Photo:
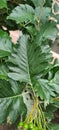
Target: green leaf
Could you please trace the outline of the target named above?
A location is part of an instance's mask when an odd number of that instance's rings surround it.
[[[41,48],[36,42],[38,41],[34,40],[31,42],[29,38],[29,36],[25,35],[23,35],[19,40],[17,45],[17,49],[15,46],[14,51],[12,54],[8,59],[9,70],[8,77],[16,81],[24,82],[33,86],[36,86],[34,87],[33,87],[36,92],[37,89],[38,95],[39,95],[41,99],[45,99],[49,100],[50,98],[50,96],[55,96],[55,94],[53,90],[53,88],[51,88],[48,84],[48,80],[44,80],[44,79],[41,80],[40,78],[48,72],[50,66],[49,65],[49,61],[51,61],[50,49],[49,48],[46,44],[46,47],[45,45],[43,46],[42,44]],[[36,77],[36,81],[35,79]],[[37,85],[38,83],[38,87]]]
[[[21,4],[18,6],[17,6],[7,18],[8,19],[15,20],[16,22],[16,23],[20,24],[18,23],[24,22],[33,21],[34,19],[34,9],[30,6],[26,4],[25,5]]]
[[[59,70],[55,73],[54,79],[53,80],[55,84],[56,82],[59,86]]]
[[[58,13],[59,9],[59,7],[58,3],[55,3],[54,6],[54,12],[57,13]]]
[[[44,24],[47,20],[48,22],[48,17],[49,17],[51,12],[51,8],[47,7],[43,7],[43,8],[42,10],[40,6],[38,7],[36,7],[35,10],[35,19],[38,19],[39,18]]]
[[[51,96],[52,97],[53,97],[59,98],[59,72],[58,70],[55,74],[54,78],[51,80],[50,81],[45,79],[41,79],[39,78],[41,77],[37,76],[33,79],[34,81],[34,86],[33,84],[34,87],[33,88],[35,91],[38,97],[39,95],[41,99],[44,99],[49,101]],[[57,96],[58,97],[56,97],[56,96]]]
[[[59,124],[50,124],[50,129],[53,130],[59,130]]]
[[[43,48],[42,46],[42,48],[38,45],[37,45],[35,40],[31,41],[33,42],[30,41],[28,36],[26,35],[24,35],[19,39],[18,44],[18,48],[16,48],[14,49],[14,53],[11,53],[13,54],[9,57],[8,62],[12,65],[9,65],[9,70],[10,70],[8,74],[8,77],[13,79],[14,80],[18,81],[23,82],[29,83],[31,86],[32,82],[32,78],[36,75],[40,75],[41,76],[45,74],[43,73],[46,73],[49,67],[49,61],[51,61],[51,57],[49,48],[47,46],[45,49],[46,53],[44,53]]]
[[[52,40],[55,39],[58,32],[58,30],[54,24],[52,23],[44,23],[46,24],[42,25],[40,32],[40,37],[41,41],[43,38]]]
[[[7,0],[0,0],[0,9],[5,8],[7,8]]]
[[[35,26],[26,26],[26,29],[32,37],[34,35],[37,33],[35,28],[33,27]]]
[[[23,101],[22,91],[21,88],[20,84],[17,83],[11,80],[11,81],[0,80],[0,123],[2,123],[6,122],[10,124],[14,123],[19,117],[23,119],[25,118],[26,112],[26,107]]]
[[[57,106],[57,104],[56,106],[53,102],[53,104],[51,103],[49,104],[48,104],[45,110],[45,116],[48,121],[48,122],[52,122],[50,121],[54,118],[54,114],[57,109],[58,109]]]
[[[55,37],[56,39],[56,36],[58,32],[57,28],[51,24],[49,27],[48,25],[48,27],[45,31],[43,37],[45,37],[45,38],[53,40]]]
[[[0,58],[3,57],[10,55],[12,51],[12,43],[10,38],[7,33],[1,30],[0,31]]]
[[[3,63],[0,63],[0,79],[4,79],[7,80],[7,76],[8,70],[7,66]]]
[[[50,81],[50,85],[54,90],[55,92],[59,94],[59,69],[55,74],[54,78]]]
[[[33,90],[34,89],[36,94],[37,94],[38,97],[39,95],[42,100],[44,99],[49,101],[51,96],[55,96],[55,94],[53,88],[49,86],[49,84],[48,80],[43,79],[39,79],[39,77],[36,77],[36,81],[34,78],[35,81],[33,81],[37,83],[34,84]]]
[[[22,82],[23,80],[23,82],[27,82],[27,83],[31,84],[30,74],[29,71],[29,67],[28,54],[28,49],[27,51],[28,47],[27,49],[28,45],[28,36],[22,36],[21,39],[20,38],[18,44],[19,44],[18,48],[14,51],[17,51],[13,53],[11,57],[9,57],[9,62],[13,63],[12,64],[12,66],[9,66],[9,69],[13,72],[8,73],[8,76],[14,80]]]
[[[43,4],[43,0],[31,0],[37,8],[37,6],[41,6]]]

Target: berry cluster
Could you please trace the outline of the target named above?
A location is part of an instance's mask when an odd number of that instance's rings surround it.
[[[27,124],[22,122],[20,122],[19,125],[20,130],[41,130],[41,129],[37,127],[39,126],[37,126],[32,122]]]

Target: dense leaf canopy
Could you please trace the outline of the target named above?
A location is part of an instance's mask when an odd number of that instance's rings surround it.
[[[58,101],[59,99],[59,64],[53,63],[52,65],[52,59],[51,49],[50,45],[52,44],[53,40],[57,38],[58,29],[56,27],[56,22],[53,20],[49,19],[50,17],[55,15],[52,12],[52,7],[51,9],[52,4],[51,1],[49,2],[41,0],[32,0],[22,1],[16,0],[18,1],[12,0],[14,1],[8,0],[1,0],[0,3],[0,12],[1,10],[0,17],[1,17],[0,22],[1,29],[0,30],[0,123],[7,123],[11,124],[18,121],[19,118],[22,121],[24,121],[28,115],[28,113],[32,119],[33,116],[32,123],[36,122],[35,121],[33,111],[36,113],[37,118],[36,118],[39,122],[39,128],[43,130],[48,130],[49,128],[50,127],[50,130],[54,130],[55,129],[59,130],[59,126],[57,125],[53,126],[51,123],[51,128],[50,124],[54,114],[54,111],[58,109],[59,105]],[[17,29],[22,31],[22,35],[14,45],[10,37],[10,30],[15,30]],[[38,101],[38,104],[36,101],[36,108],[34,107],[33,109],[34,103],[36,98]],[[35,112],[41,111],[40,112],[39,121],[38,119],[38,113]],[[55,16],[58,24],[58,15]],[[44,125],[45,117],[47,122],[44,127]],[[51,115],[50,117],[50,113],[49,106],[51,110]],[[2,27],[6,26],[6,30]],[[31,111],[32,108],[32,113]],[[48,110],[48,115],[47,113]],[[43,122],[42,120],[43,117]],[[37,126],[37,121],[36,124]]]

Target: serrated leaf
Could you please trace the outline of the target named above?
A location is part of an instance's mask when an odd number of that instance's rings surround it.
[[[15,51],[17,52],[11,55],[13,56],[9,57],[9,62],[13,63],[14,65],[9,67],[9,69],[13,72],[8,73],[8,76],[14,80],[18,81],[18,79],[21,83],[22,81],[25,82],[29,82],[27,83],[31,84],[31,82],[29,70],[28,56],[28,52],[27,48],[28,44],[28,36],[23,36],[20,40],[19,38],[19,43],[18,41],[19,46],[17,50]],[[15,65],[17,66],[14,66]]]
[[[50,124],[50,129],[53,130],[59,130],[59,124]]]
[[[39,95],[42,100],[44,99],[49,101],[50,100],[50,96],[55,96],[54,89],[53,91],[52,87],[49,86],[48,81],[49,80],[42,79],[38,79],[40,78],[36,77],[36,81],[34,78],[35,81],[33,82],[37,81],[34,86],[33,88],[35,91],[38,97]]]
[[[15,20],[17,24],[18,23],[31,21],[35,20],[34,19],[34,9],[30,6],[26,4],[25,5],[21,4],[18,6],[17,6],[7,18],[13,20]]]
[[[54,113],[57,109],[58,108],[57,105],[53,104],[48,104],[45,110],[45,116],[48,121],[48,122],[52,122],[51,121],[54,117]]]
[[[50,50],[48,46],[47,45],[45,46],[42,45],[40,48],[39,44],[35,43],[38,41],[34,40],[32,42],[30,41],[28,36],[27,35],[23,35],[19,40],[18,43],[18,47],[16,48],[14,48],[14,53],[12,53],[12,54],[8,59],[8,63],[7,61],[9,69],[8,77],[16,81],[25,82],[27,84],[29,84],[33,86],[36,86],[36,89],[33,89],[36,91],[37,88],[38,95],[39,95],[41,99],[45,99],[49,100],[50,98],[50,96],[55,96],[55,94],[53,90],[54,89],[50,87],[48,83],[48,80],[40,79],[42,76],[46,74],[49,69],[49,62],[51,59]],[[37,77],[38,77],[37,79],[36,77]],[[35,81],[35,77],[36,79]],[[37,85],[38,83],[38,87]]]
[[[7,76],[8,70],[7,66],[3,63],[0,63],[0,79],[4,79],[7,80]]]
[[[5,8],[7,8],[7,0],[0,0],[0,9]]]
[[[35,10],[35,19],[38,19],[39,18],[44,24],[47,20],[48,22],[48,17],[49,17],[51,12],[51,8],[47,7],[43,7],[42,9],[39,5],[39,7],[36,7]]]
[[[12,43],[10,38],[7,33],[1,30],[0,31],[0,58],[3,57],[10,55],[12,51]]]
[[[40,46],[36,45],[36,41],[34,40],[31,44],[31,42],[28,37],[29,36],[24,35],[19,39],[18,43],[18,47],[16,50],[16,47],[14,53],[11,54],[13,55],[9,57],[8,62],[11,63],[11,67],[9,64],[9,70],[10,70],[8,74],[8,77],[13,79],[14,80],[18,81],[23,82],[29,83],[31,86],[32,82],[33,81],[31,81],[33,77],[33,76],[38,75],[42,76],[43,73],[45,73],[45,69],[46,69],[46,73],[49,67],[47,67],[49,63],[48,63],[51,59],[51,54],[50,56],[49,48],[46,48],[46,50],[47,50],[45,54],[44,53],[42,50],[43,50],[43,46],[42,49]]]
[[[10,124],[14,123],[19,117],[20,115],[20,118],[24,118],[26,114],[26,107],[23,101],[22,93],[21,88],[21,86],[15,82],[13,81],[12,81],[8,82],[10,81],[0,80],[0,123],[5,122],[9,123]]]
[[[52,40],[56,39],[57,33],[58,33],[58,29],[56,27],[53,23],[48,23],[44,24],[41,28],[40,33],[40,37],[41,41],[43,38]]]
[[[34,79],[34,86],[33,84],[34,87],[33,88],[35,91],[38,97],[39,95],[41,99],[44,99],[49,101],[50,99],[50,97],[55,97],[58,98],[59,96],[56,95],[59,95],[59,71],[57,71],[53,79],[49,81],[45,79],[40,79],[37,75]],[[58,97],[56,97],[56,96],[57,96]]]
[[[58,31],[56,27],[51,24],[49,27],[48,25],[48,27],[45,31],[43,37],[45,37],[45,38],[53,40],[55,38],[56,38]]]
[[[26,29],[32,37],[33,33],[35,36],[36,32],[36,29],[32,26],[27,26]]]
[[[37,6],[42,6],[43,2],[43,0],[31,0],[37,8]]]
[[[50,81],[50,86],[52,86],[54,90],[58,95],[59,93],[59,69],[55,74],[54,78]],[[58,66],[57,65],[57,67],[58,67]]]
[[[53,80],[55,84],[56,82],[59,86],[59,70],[55,73],[54,79]]]

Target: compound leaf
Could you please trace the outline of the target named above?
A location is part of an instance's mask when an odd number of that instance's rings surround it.
[[[25,5],[21,4],[18,6],[17,6],[7,18],[13,20],[17,21],[15,22],[18,23],[31,21],[33,22],[34,18],[34,9],[30,6],[26,4]]]

